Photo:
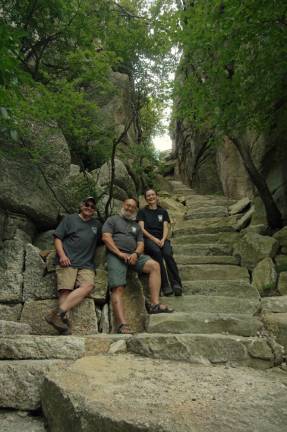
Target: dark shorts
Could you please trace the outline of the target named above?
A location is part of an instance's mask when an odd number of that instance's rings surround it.
[[[108,278],[108,282],[109,290],[119,286],[125,286],[127,282],[127,272],[128,268],[132,269],[138,273],[142,273],[143,268],[146,262],[151,259],[149,255],[140,255],[137,262],[135,266],[128,265],[125,262],[115,255],[111,253],[107,253]]]

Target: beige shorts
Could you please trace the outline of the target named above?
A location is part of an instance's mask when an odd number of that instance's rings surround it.
[[[95,285],[95,272],[90,269],[81,269],[69,267],[64,267],[56,266],[57,286],[57,290],[72,290],[80,286],[85,283]]]

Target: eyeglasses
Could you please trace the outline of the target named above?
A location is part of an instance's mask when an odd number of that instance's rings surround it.
[[[84,204],[86,208],[90,208],[94,210],[95,208],[96,207],[92,204],[85,204],[87,203]]]

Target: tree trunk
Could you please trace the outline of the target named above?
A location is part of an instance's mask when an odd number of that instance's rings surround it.
[[[239,152],[243,161],[245,167],[249,175],[252,182],[256,187],[265,207],[267,219],[268,224],[271,229],[277,229],[282,227],[282,217],[281,213],[276,204],[263,175],[259,172],[252,159],[249,148],[244,144],[237,139],[233,137],[229,137]]]

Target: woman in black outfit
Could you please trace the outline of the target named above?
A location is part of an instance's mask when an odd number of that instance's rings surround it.
[[[162,294],[167,296],[174,294],[177,296],[182,296],[182,285],[177,266],[173,256],[172,248],[169,240],[167,240],[168,232],[168,225],[170,222],[169,216],[167,210],[158,205],[158,197],[156,193],[153,189],[149,189],[144,194],[147,206],[139,211],[137,217],[138,222],[142,229],[145,237],[145,253],[149,255],[160,263],[162,284],[161,287]],[[167,271],[170,279],[168,281]],[[166,267],[165,269],[164,261],[165,261]]]

